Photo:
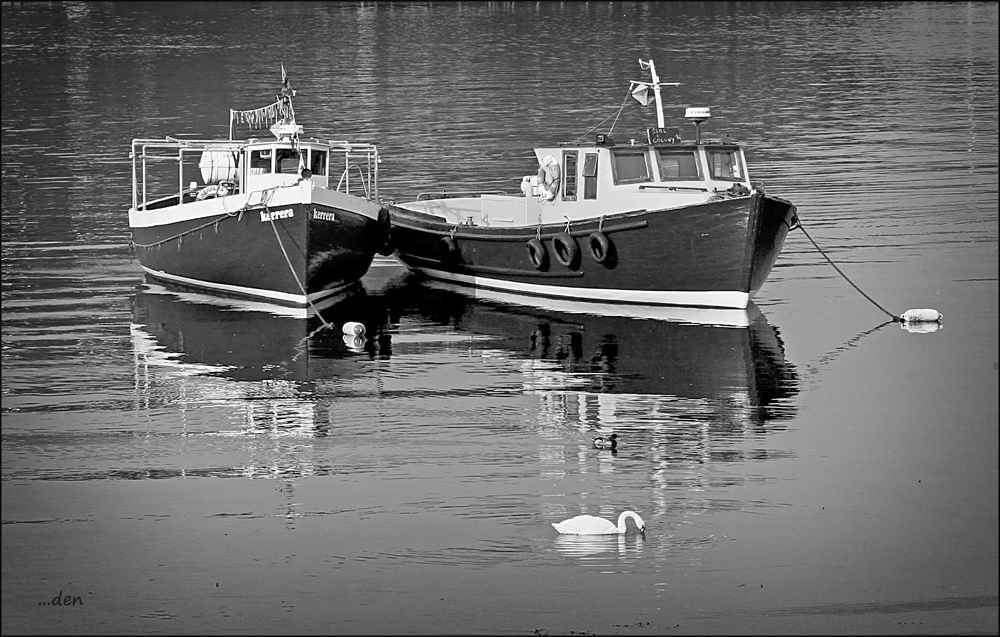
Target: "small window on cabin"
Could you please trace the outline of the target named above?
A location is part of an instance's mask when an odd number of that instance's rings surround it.
[[[596,199],[597,195],[597,177],[598,157],[597,153],[586,153],[582,174],[584,179],[584,199]]]
[[[711,178],[720,180],[735,181],[744,181],[743,172],[740,164],[738,151],[732,150],[709,150],[708,155]]]
[[[577,183],[578,153],[575,151],[564,151],[563,156],[564,175],[563,184],[563,200],[575,201],[577,197]]]
[[[650,181],[649,171],[645,151],[617,151],[612,154],[613,160],[613,165],[615,184],[621,184],[634,183],[646,181]]]
[[[658,150],[658,157],[660,168],[660,173],[662,181],[687,180],[701,180],[696,151]]]
[[[292,149],[279,149],[276,149],[276,172],[284,174],[298,174],[299,170],[299,151]]]
[[[271,172],[271,163],[272,151],[268,149],[266,150],[256,150],[251,152],[249,171],[250,175],[266,174]]]
[[[314,176],[326,176],[327,160],[327,152],[314,149],[311,150],[311,159],[310,170]]]

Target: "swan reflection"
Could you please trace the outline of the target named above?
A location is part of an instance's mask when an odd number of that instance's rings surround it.
[[[570,557],[581,558],[604,556],[637,556],[642,553],[644,541],[641,535],[564,535],[560,534],[554,538],[555,547],[560,553]]]

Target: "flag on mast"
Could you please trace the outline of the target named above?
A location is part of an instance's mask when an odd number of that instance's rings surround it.
[[[291,97],[295,96],[295,90],[291,87],[287,77],[287,74],[283,65],[281,62],[282,82],[282,95]]]

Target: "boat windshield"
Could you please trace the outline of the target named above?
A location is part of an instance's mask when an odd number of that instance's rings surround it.
[[[686,150],[658,149],[657,153],[660,169],[661,180],[665,181],[688,180],[701,180],[702,177],[696,151],[692,149]]]
[[[744,172],[742,168],[738,151],[734,149],[711,149],[707,151],[709,167],[712,179],[731,181],[743,181],[744,177]]]
[[[272,153],[270,149],[252,151],[250,161],[250,174],[263,174],[271,172],[271,165]]]
[[[327,152],[315,149],[310,150],[311,155],[310,170],[314,176],[327,176]]]
[[[628,150],[626,151],[614,151],[612,155],[614,180],[616,184],[634,183],[638,182],[651,181],[645,150]]]
[[[285,148],[278,148],[276,151],[276,160],[275,164],[276,172],[286,174],[295,174],[299,172],[299,151],[295,149]]]

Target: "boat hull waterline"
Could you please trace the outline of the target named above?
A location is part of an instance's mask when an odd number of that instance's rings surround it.
[[[626,212],[600,218],[528,227],[455,226],[437,217],[390,205],[392,220],[391,242],[403,264],[430,278],[472,286],[545,297],[610,302],[744,309],[766,280],[795,221],[795,206],[784,200],[755,191],[749,196],[662,210]],[[577,245],[575,255],[565,266],[556,256],[555,237],[568,234]],[[533,238],[541,241],[547,256],[539,268],[527,246]],[[598,234],[607,238],[606,255],[593,237]]]
[[[305,203],[291,192],[285,200],[278,192],[268,206],[241,209],[233,196],[183,206],[185,215],[178,218],[174,208],[165,208],[160,216],[148,211],[143,221],[136,220],[132,227],[134,249],[145,272],[156,279],[209,291],[216,294],[260,299],[281,305],[307,306],[339,293],[359,280],[366,272],[376,252],[385,242],[388,221],[377,204],[358,198],[350,198],[340,206],[313,202]]]

